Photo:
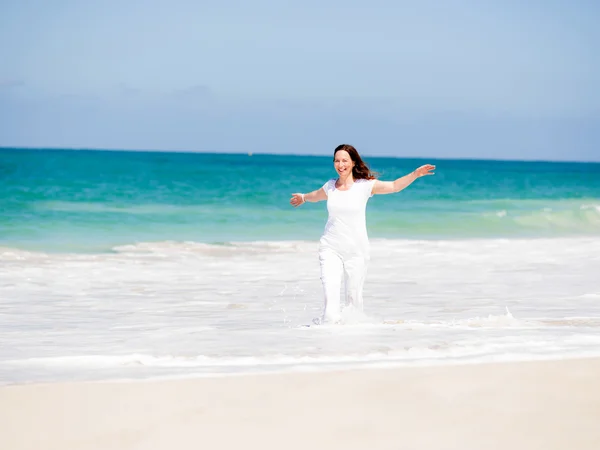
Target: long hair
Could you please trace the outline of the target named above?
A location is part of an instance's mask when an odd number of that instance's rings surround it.
[[[352,174],[354,179],[365,179],[369,180],[376,179],[378,174],[370,170],[367,164],[363,161],[355,147],[351,145],[347,144],[341,144],[336,147],[334,151],[334,160],[337,152],[343,150],[347,152],[354,163]]]

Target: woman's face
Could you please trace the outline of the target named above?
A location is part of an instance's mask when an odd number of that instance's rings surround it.
[[[335,153],[334,162],[334,167],[337,172],[341,176],[345,176],[351,173],[354,166],[354,162],[352,161],[350,156],[348,152],[344,150],[340,150]]]

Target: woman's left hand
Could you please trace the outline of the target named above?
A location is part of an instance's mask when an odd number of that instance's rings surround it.
[[[418,168],[414,171],[417,177],[420,177],[428,175],[434,175],[433,170],[435,170],[436,166],[430,164],[426,164]]]

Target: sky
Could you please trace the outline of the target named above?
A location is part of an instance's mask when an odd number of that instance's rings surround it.
[[[414,157],[600,161],[600,9],[600,3],[593,0],[558,1],[474,0],[310,0],[298,1],[104,0],[100,2],[65,0],[1,0],[0,5],[0,147],[40,147],[302,154],[330,154],[339,143],[351,143],[366,155]]]

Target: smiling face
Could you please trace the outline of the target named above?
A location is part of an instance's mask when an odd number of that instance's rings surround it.
[[[340,177],[344,177],[352,173],[352,170],[355,164],[352,160],[348,152],[344,150],[340,150],[335,153],[334,160],[334,167]]]

